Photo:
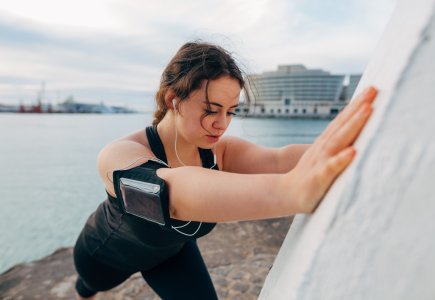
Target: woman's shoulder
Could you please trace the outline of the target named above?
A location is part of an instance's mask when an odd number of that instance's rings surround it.
[[[144,130],[138,130],[128,135],[115,140],[110,142],[102,148],[98,156],[98,161],[102,160],[103,164],[107,159],[111,160],[114,159],[118,161],[122,162],[124,158],[128,158],[135,157],[138,155],[153,155],[151,150]]]
[[[132,133],[132,134],[113,141],[103,147],[99,153],[97,159],[97,168],[101,178],[108,192],[113,196],[115,195],[113,187],[113,181],[112,176],[114,171],[117,170],[136,167],[146,162],[151,158],[155,156],[150,148],[145,134],[143,130]],[[141,133],[144,137],[139,137]]]

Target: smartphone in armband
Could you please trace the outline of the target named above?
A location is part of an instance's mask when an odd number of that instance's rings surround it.
[[[161,167],[167,167],[154,162],[148,162],[141,166],[126,170],[118,170],[113,173],[115,192],[119,203],[126,214],[135,216],[153,223],[163,226],[169,226],[169,200],[166,182],[156,175],[156,170]]]

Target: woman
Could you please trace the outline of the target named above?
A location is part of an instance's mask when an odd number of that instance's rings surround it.
[[[222,136],[229,124],[239,101],[239,96],[245,84],[242,74],[230,54],[218,46],[194,41],[182,46],[163,72],[159,89],[156,95],[157,109],[153,125],[111,143],[102,150],[98,157],[98,170],[109,196],[90,217],[79,237],[74,250],[74,259],[79,276],[76,285],[78,299],[91,299],[97,292],[110,289],[123,282],[135,272],[141,272],[144,278],[162,299],[217,299],[216,293],[196,243],[197,238],[210,232],[217,222],[271,218],[312,212],[335,179],[353,159],[356,150],[351,146],[372,113],[371,106],[376,95],[375,89],[371,88],[366,91],[334,119],[312,145],[290,145],[277,149],[261,147],[235,137]],[[116,177],[119,170],[142,170],[154,167],[157,180],[162,180],[168,197],[157,200],[167,204],[164,212],[168,217],[160,223],[142,219],[127,212],[123,203],[125,194],[121,193]]]

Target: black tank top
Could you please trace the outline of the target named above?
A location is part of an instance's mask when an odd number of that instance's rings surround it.
[[[190,236],[197,231],[197,234],[193,235],[194,237],[198,237],[203,235],[211,231],[216,224],[216,223],[197,222],[191,221],[189,222],[172,219],[171,220],[172,225],[179,234],[186,234]],[[150,148],[157,158],[163,161],[167,164],[168,163],[164,147],[157,130],[157,126],[150,126],[145,129]],[[214,157],[213,153],[210,149],[206,149],[198,148],[199,154],[201,159],[202,167],[212,169],[219,170],[217,165],[214,164]],[[203,226],[205,230],[201,230]]]
[[[168,229],[150,222],[132,216],[128,216],[129,221],[135,221],[130,223],[132,231],[143,237],[156,247],[155,241],[165,244],[165,240],[168,244],[172,244],[198,238],[207,234],[215,227],[216,223],[189,221],[183,221],[170,218],[172,229]],[[155,154],[157,158],[167,163],[168,163],[163,144],[158,134],[156,126],[151,126],[146,128],[146,133],[151,150]],[[198,148],[203,168],[210,168],[218,170],[218,166],[214,164],[213,152],[209,149]],[[117,209],[121,210],[118,204],[117,199],[108,194],[108,198],[112,204],[116,204]],[[124,214],[124,218],[128,217]]]
[[[167,163],[168,163],[163,144],[158,134],[157,130],[157,126],[150,126],[146,128],[146,133],[149,144],[152,151],[156,156],[159,159]],[[210,149],[206,149],[198,148],[202,164],[203,167],[218,170],[218,166],[214,164],[214,157],[213,153]]]
[[[84,246],[88,253],[105,264],[118,269],[133,271],[149,269],[177,253],[183,246],[186,241],[196,239],[209,233],[215,227],[216,223],[198,222],[189,222],[170,219],[171,227],[169,228],[147,221],[131,215],[124,214],[118,203],[117,199],[108,194],[108,198],[100,204],[94,213],[88,219],[78,239],[77,244]],[[163,145],[155,127],[147,127],[146,132],[151,149],[158,158],[167,162]],[[199,149],[203,167],[210,168],[214,165],[212,150]],[[213,169],[219,169],[215,165]]]

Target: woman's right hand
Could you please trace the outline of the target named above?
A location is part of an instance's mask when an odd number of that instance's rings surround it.
[[[294,185],[299,188],[300,202],[302,213],[309,213],[313,212],[334,181],[352,161],[355,155],[356,151],[353,144],[367,122],[373,110],[372,105],[377,94],[377,90],[373,87],[369,87],[363,92],[342,111],[327,127],[300,159],[294,169],[288,173]]]

